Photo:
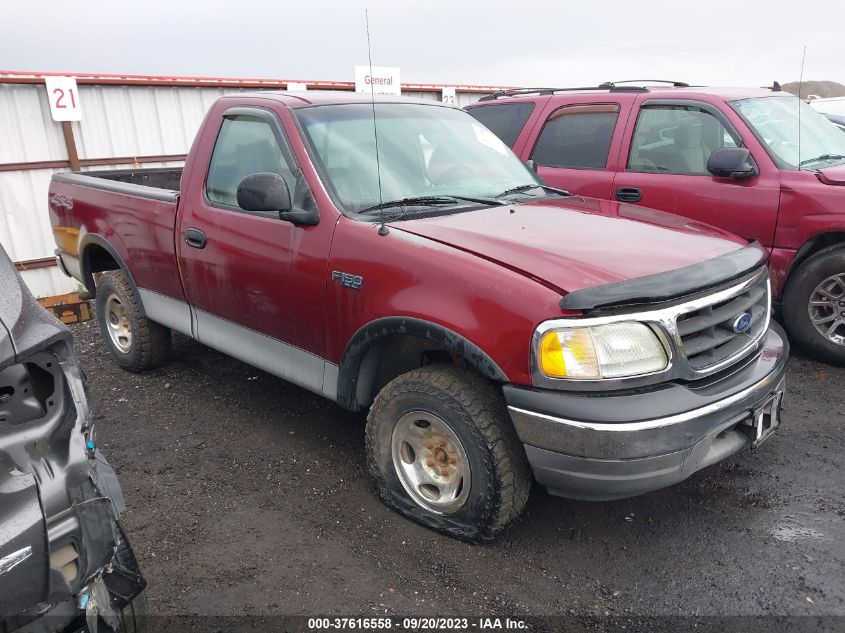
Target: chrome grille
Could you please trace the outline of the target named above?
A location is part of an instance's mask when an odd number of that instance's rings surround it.
[[[740,355],[757,341],[768,326],[770,305],[768,275],[761,275],[756,282],[737,294],[721,301],[695,309],[679,316],[676,322],[677,331],[681,344],[681,350],[686,357],[689,367],[695,371],[704,371],[713,366]],[[733,324],[745,313],[751,314],[750,326],[743,332],[737,332]]]
[[[577,389],[599,391],[611,388],[636,387],[654,384],[674,379],[693,381],[715,374],[740,361],[755,351],[769,328],[771,300],[768,270],[763,267],[729,286],[700,293],[696,296],[680,303],[597,316],[555,319],[543,322],[535,331],[532,348],[532,381],[535,386],[562,389],[577,384]],[[631,321],[645,323],[655,331],[669,354],[669,363],[665,369],[648,374],[592,380],[579,380],[546,377],[539,369],[536,352],[540,340],[546,331],[558,328],[590,327]],[[736,332],[733,325],[737,317],[746,312],[750,315],[750,326],[743,332]]]

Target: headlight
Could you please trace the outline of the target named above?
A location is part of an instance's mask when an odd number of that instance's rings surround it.
[[[537,353],[539,368],[544,375],[553,378],[580,379],[593,380],[634,376],[659,371],[668,367],[668,358],[665,348],[651,328],[641,322],[622,322],[613,324],[585,327],[557,328],[544,333],[539,342]]]

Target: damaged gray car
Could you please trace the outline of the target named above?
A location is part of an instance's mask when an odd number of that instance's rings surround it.
[[[145,582],[118,521],[125,505],[115,473],[97,447],[86,396],[83,376],[76,362],[69,330],[39,305],[23,283],[5,252],[0,248],[0,633],[23,631],[138,631],[143,623]]]

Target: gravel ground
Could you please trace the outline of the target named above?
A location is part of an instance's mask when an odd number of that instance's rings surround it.
[[[149,374],[135,375],[118,370],[101,341],[94,322],[73,326],[79,358],[90,382],[92,403],[101,447],[118,472],[127,501],[126,528],[149,584],[148,597],[151,613],[166,615],[462,615],[616,617],[713,615],[845,616],[845,440],[845,371],[795,356],[790,362],[783,424],[777,435],[754,453],[746,451],[672,488],[633,499],[603,503],[577,502],[551,497],[535,486],[524,518],[491,546],[474,546],[446,538],[399,517],[379,503],[366,473],[362,416],[348,413],[331,403],[183,337],[176,338],[173,361]]]

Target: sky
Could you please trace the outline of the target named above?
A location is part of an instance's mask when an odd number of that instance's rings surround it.
[[[709,85],[770,85],[774,79],[782,83],[799,79],[803,49],[806,45],[804,80],[845,81],[842,47],[845,1],[820,4],[778,0],[695,1],[691,0],[566,1],[364,0],[327,1],[213,0],[6,0],[0,17],[0,70],[255,77],[319,80],[353,80],[353,65],[367,63],[364,9],[369,11],[373,65],[400,67],[402,82],[538,86],[578,86],[625,79],[669,79]]]

